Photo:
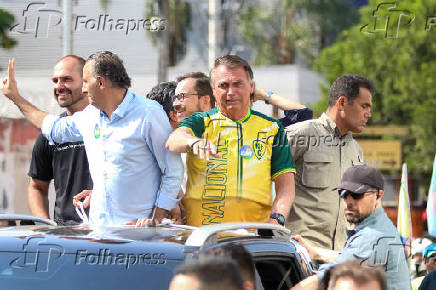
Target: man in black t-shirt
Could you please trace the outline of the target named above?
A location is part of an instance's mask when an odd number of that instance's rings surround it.
[[[28,175],[31,177],[28,192],[28,199],[29,207],[33,215],[49,218],[48,203],[48,191],[50,182],[53,178],[56,195],[54,214],[54,219],[59,225],[71,224],[75,224],[81,221],[75,211],[73,204],[73,196],[83,191],[92,189],[92,180],[89,173],[88,162],[83,142],[78,142],[49,145],[48,141],[41,135],[39,135],[33,149],[31,163]],[[83,58],[74,55],[70,55],[62,58],[55,64],[52,78],[53,84],[53,93],[59,105],[66,110],[61,116],[71,115],[78,111],[83,110],[89,103],[88,99],[82,94],[82,73],[85,62]]]

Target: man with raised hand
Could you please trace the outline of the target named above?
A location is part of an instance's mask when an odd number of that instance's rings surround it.
[[[248,63],[240,57],[233,55],[227,55],[217,59],[210,75],[213,93],[218,106],[212,110],[196,113],[184,119],[179,126],[170,136],[166,146],[173,152],[178,153],[189,152],[187,160],[188,179],[186,193],[182,201],[186,211],[188,225],[203,225],[227,222],[249,221],[256,222],[269,222],[283,225],[294,198],[294,175],[295,171],[287,140],[282,126],[278,121],[250,109],[250,94],[254,93],[253,73]],[[275,181],[276,197],[271,196],[272,181]]]
[[[181,183],[183,167],[179,156],[165,149],[165,143],[171,130],[168,119],[161,106],[157,102],[140,97],[129,90],[130,79],[121,60],[113,53],[107,51],[93,54],[87,59],[83,72],[83,92],[88,98],[91,105],[71,116],[60,118],[39,110],[19,95],[14,76],[14,61],[9,61],[8,78],[3,79],[2,92],[18,106],[28,120],[41,129],[45,137],[52,143],[75,142],[83,139],[89,162],[91,174],[94,184],[90,210],[90,222],[95,225],[115,225],[139,222],[138,227],[149,222],[141,218],[151,216],[153,207],[156,222],[160,222],[176,204],[178,191]]]
[[[74,224],[81,222],[80,218],[76,213],[73,204],[73,196],[83,191],[92,189],[92,180],[90,176],[88,163],[83,141],[72,142],[61,144],[56,144],[50,145],[47,139],[41,133],[37,139],[33,148],[32,157],[29,171],[30,181],[28,191],[28,205],[33,215],[49,218],[48,201],[49,182],[53,179],[56,193],[56,198],[54,210],[54,219],[59,225]],[[83,110],[89,103],[88,99],[82,92],[83,81],[82,77],[83,67],[86,61],[82,58],[74,55],[68,55],[58,60],[54,67],[52,79],[54,96],[60,107],[65,108],[65,112],[61,114],[61,117],[70,116],[79,111]]]

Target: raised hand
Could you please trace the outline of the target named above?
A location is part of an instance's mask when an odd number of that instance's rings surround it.
[[[15,63],[15,59],[10,59],[8,65],[8,72],[7,77],[6,77],[2,79],[1,90],[4,95],[10,99],[19,95],[17,84],[15,78],[15,67],[14,69]]]

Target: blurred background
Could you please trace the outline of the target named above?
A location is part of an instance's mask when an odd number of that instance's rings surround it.
[[[369,164],[382,170],[386,178],[384,205],[391,218],[395,221],[402,163],[407,163],[409,170],[409,187],[415,236],[425,230],[425,205],[436,147],[436,2],[432,0],[292,0],[86,0],[56,0],[36,1],[0,0],[0,75],[5,76],[8,58],[16,57],[16,75],[21,94],[40,108],[53,113],[61,112],[53,96],[51,81],[52,67],[58,59],[67,54],[76,54],[85,58],[94,52],[107,49],[116,53],[122,58],[133,82],[132,91],[143,96],[158,82],[175,79],[179,75],[192,71],[208,72],[214,59],[225,54],[238,54],[252,64],[257,86],[299,101],[311,107],[317,117],[326,109],[329,85],[339,76],[346,73],[360,74],[374,81],[377,90],[373,97],[373,115],[366,130],[356,137],[364,150],[364,158]],[[18,109],[5,98],[0,98],[0,212],[28,213],[27,202],[28,171],[33,144],[39,132],[24,120]],[[279,110],[258,102],[254,108],[276,118],[284,114]]]

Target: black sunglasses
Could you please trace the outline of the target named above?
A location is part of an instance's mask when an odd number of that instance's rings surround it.
[[[346,199],[348,195],[352,195],[351,196],[354,200],[358,200],[363,198],[365,196],[366,192],[365,193],[357,193],[344,189],[342,189],[338,191],[341,198],[342,198]],[[367,192],[374,193],[378,193],[378,191],[377,190],[373,190],[371,191],[367,191]]]

